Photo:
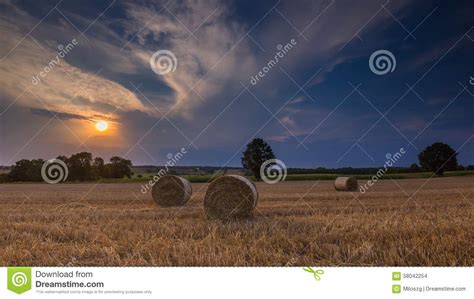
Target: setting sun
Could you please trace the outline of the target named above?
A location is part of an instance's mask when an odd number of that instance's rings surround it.
[[[97,122],[96,122],[95,126],[98,131],[103,132],[107,130],[108,128],[108,123],[104,121],[99,121]]]

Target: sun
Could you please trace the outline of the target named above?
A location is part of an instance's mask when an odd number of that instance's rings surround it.
[[[101,121],[96,122],[95,127],[98,131],[103,132],[107,130],[108,128],[108,123],[105,121],[101,120]]]

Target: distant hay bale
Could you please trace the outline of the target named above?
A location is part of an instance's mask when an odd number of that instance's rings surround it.
[[[160,178],[154,185],[152,189],[152,198],[159,206],[166,207],[181,206],[187,203],[191,196],[192,192],[192,188],[190,182],[187,180],[178,176],[171,175],[167,175]]]
[[[255,184],[247,178],[237,175],[225,175],[213,181],[209,186],[205,195],[204,202],[204,208],[206,213],[209,218],[214,219],[228,220],[238,218],[245,218],[250,216],[257,204],[258,198],[258,193]]]
[[[356,191],[358,188],[358,182],[356,178],[354,177],[339,177],[337,178],[336,178],[334,186],[337,191]]]

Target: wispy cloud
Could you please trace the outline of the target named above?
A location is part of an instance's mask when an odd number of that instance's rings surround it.
[[[191,109],[205,101],[211,100],[214,95],[218,94],[231,82],[238,83],[242,78],[246,78],[255,64],[255,60],[247,45],[244,27],[229,20],[229,10],[226,3],[218,1],[200,1],[162,2],[158,5],[151,1],[147,1],[145,5],[140,5],[130,2],[126,5],[126,12],[131,21],[127,29],[127,36],[135,37],[135,41],[128,45],[132,49],[138,45],[147,49],[151,52],[164,49],[172,51],[177,56],[178,66],[175,72],[156,78],[163,81],[173,89],[175,104],[179,104],[177,110],[183,112],[185,116],[191,117]]]
[[[0,69],[0,81],[4,87],[1,91],[11,98],[16,98],[25,88],[29,88],[43,103],[38,102],[29,92],[18,100],[19,104],[43,108],[44,104],[50,109],[67,112],[80,110],[83,115],[91,114],[99,107],[111,106],[123,111],[137,110],[152,114],[158,114],[152,105],[166,112],[173,107],[175,113],[191,119],[193,107],[211,100],[232,82],[236,84],[249,73],[255,61],[247,46],[244,27],[228,20],[229,6],[218,1],[183,1],[178,3],[149,1],[139,4],[131,1],[121,4],[127,19],[113,19],[106,22],[96,22],[80,41],[73,56],[65,58],[37,86],[32,86],[31,78],[47,65],[56,54],[59,41],[70,40],[80,34],[67,23],[71,20],[80,28],[86,28],[93,21],[72,12],[64,12],[68,21],[59,15],[60,23],[49,23],[45,20],[34,33],[22,40],[26,34],[39,20],[8,2],[8,12],[4,12],[6,19],[0,21],[0,41],[2,45],[0,53],[6,54],[21,40],[21,44],[2,62]],[[176,72],[161,76],[154,74],[150,69],[150,58],[154,52],[161,49],[173,51],[179,60]],[[142,91],[146,100],[128,84],[123,85],[111,79],[120,74],[152,78],[158,85],[171,89],[171,93],[162,92],[156,98],[156,89]],[[120,36],[113,30],[112,26],[123,26],[124,33]],[[83,99],[80,106],[73,99],[78,97]],[[95,56],[93,60],[83,60],[91,55]],[[103,73],[95,74],[100,69]]]
[[[2,61],[0,65],[0,82],[2,86],[1,93],[12,101],[16,98],[16,104],[28,107],[53,110],[62,113],[78,114],[87,117],[99,113],[109,114],[116,110],[122,111],[137,110],[145,112],[149,110],[131,91],[120,84],[102,77],[99,69],[96,74],[69,64],[66,57],[56,60],[59,51],[57,47],[61,43],[46,39],[39,41],[32,36],[28,36],[22,40],[26,33],[22,28],[2,19],[0,23],[0,42],[3,56],[9,53]],[[32,24],[37,20],[23,13],[21,16],[24,21],[22,25],[26,23]],[[41,71],[45,74],[38,83],[33,83],[34,79]],[[49,30],[59,30],[57,25],[42,24]],[[113,109],[101,109],[99,105],[113,107]],[[79,34],[71,34],[67,37],[71,40]],[[8,52],[21,41],[15,50],[10,53]],[[80,104],[74,99],[82,98],[83,100]],[[10,18],[20,17],[20,15],[11,15]],[[70,51],[79,51],[77,48]],[[56,61],[53,67],[52,61]]]

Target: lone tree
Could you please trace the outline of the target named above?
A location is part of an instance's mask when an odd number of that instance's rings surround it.
[[[436,142],[424,149],[418,156],[419,160],[419,164],[421,165],[422,169],[434,172],[437,176],[442,176],[445,171],[456,170],[458,166],[457,158],[456,157],[458,153],[454,150],[448,145],[440,142]]]
[[[251,171],[257,180],[261,180],[260,171],[261,165],[266,161],[270,159],[275,159],[275,156],[271,148],[263,139],[259,138],[255,138],[252,142],[248,144],[246,149],[241,160],[243,167]]]

